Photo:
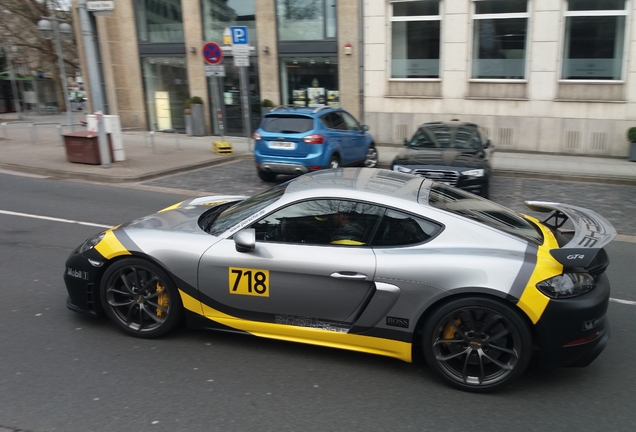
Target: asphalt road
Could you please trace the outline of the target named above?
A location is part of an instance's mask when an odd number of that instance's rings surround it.
[[[101,228],[50,219],[38,219],[9,213],[13,212],[110,226],[150,213],[186,198],[190,190],[239,193],[264,187],[236,165],[215,170],[208,169],[144,183],[143,189],[107,186],[0,174],[0,428],[33,431],[218,431],[545,431],[636,431],[636,348],[634,341],[636,242],[614,242],[607,247],[612,262],[608,271],[613,289],[608,317],[612,327],[612,340],[600,357],[587,368],[529,372],[506,392],[492,395],[475,395],[453,390],[438,381],[425,367],[378,356],[228,334],[181,329],[159,340],[139,340],[124,335],[106,321],[75,314],[65,307],[66,294],[62,278],[65,259],[74,247]],[[564,196],[568,202],[591,207],[608,217],[622,235],[636,236],[633,218],[636,188],[522,179],[495,179],[492,198],[517,209],[525,198],[552,200]],[[184,190],[183,194],[158,192],[161,186]]]

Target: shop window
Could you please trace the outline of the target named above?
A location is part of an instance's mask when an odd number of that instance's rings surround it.
[[[565,30],[562,71],[561,78],[567,80],[622,80],[625,25],[627,12],[625,0],[605,0],[601,1],[583,0],[568,0],[568,9],[565,15]]]
[[[423,1],[401,1],[392,3],[391,28],[391,78],[439,78],[440,62],[440,33],[441,27],[440,4],[439,0],[425,0]]]
[[[142,63],[143,76],[146,95],[146,103],[150,126],[150,130],[178,130],[183,131],[185,127],[183,114],[185,103],[189,93],[185,61],[184,57],[144,57]]]
[[[328,39],[332,39],[336,37],[337,18],[336,5],[336,0],[276,0],[276,8],[278,32],[278,37],[280,41],[320,40]]]
[[[250,41],[256,41],[255,24],[255,0],[201,0],[201,6],[203,26],[204,40],[209,41],[223,41],[223,43],[229,45],[230,43],[224,40],[224,34],[228,27],[236,25],[248,27],[248,35]]]
[[[140,42],[153,43],[165,43],[184,42],[183,22],[181,4],[180,0],[134,0],[134,5],[138,38]]]
[[[336,57],[296,57],[281,59],[281,90],[283,103],[300,107],[318,107],[325,106],[340,107],[338,84],[338,65]]]
[[[526,66],[526,46],[528,21],[527,0],[474,0],[473,33],[472,79],[524,79]]]

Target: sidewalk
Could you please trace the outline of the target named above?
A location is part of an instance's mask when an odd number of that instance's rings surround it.
[[[138,182],[162,176],[210,166],[241,158],[248,159],[252,157],[253,142],[244,137],[225,137],[224,140],[232,143],[233,155],[218,155],[213,152],[212,143],[221,139],[213,136],[191,137],[158,132],[154,134],[154,147],[145,131],[123,131],[122,135],[126,157],[125,161],[112,163],[110,168],[104,168],[100,165],[90,165],[68,162],[56,124],[44,124],[36,126],[34,134],[27,123],[9,123],[17,116],[2,114],[0,123],[8,122],[9,126],[3,129],[7,137],[0,132],[0,169],[63,178],[71,178],[102,182]],[[636,185],[636,163],[626,159],[494,151],[493,166],[496,176],[511,176],[534,177]],[[387,168],[400,147],[392,145],[378,145],[379,167]],[[67,123],[65,114],[43,116],[31,116],[22,120],[37,123]],[[74,113],[75,122],[84,118],[84,113]],[[70,127],[62,127],[62,133],[70,133]],[[76,131],[85,129],[78,125]]]

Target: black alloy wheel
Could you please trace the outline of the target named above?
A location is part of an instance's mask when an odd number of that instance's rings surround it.
[[[436,374],[453,387],[472,392],[486,392],[499,390],[509,385],[522,374],[529,364],[532,353],[532,336],[525,321],[512,307],[493,299],[478,297],[469,297],[451,301],[442,306],[429,317],[423,328],[423,350],[426,361]]]
[[[179,323],[183,309],[178,292],[172,281],[162,269],[148,261],[136,258],[125,258],[117,262],[107,269],[102,280],[100,291],[101,302],[110,320],[122,330],[132,336],[143,338],[152,338],[161,336],[169,332]]]
[[[378,153],[376,149],[373,145],[371,145],[368,150],[365,159],[363,163],[363,166],[369,168],[374,168],[377,166],[378,162]]]

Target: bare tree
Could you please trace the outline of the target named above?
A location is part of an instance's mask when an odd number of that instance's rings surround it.
[[[58,105],[62,111],[66,110],[68,103],[65,99],[62,85],[67,85],[67,78],[61,79],[58,64],[58,59],[54,40],[44,39],[38,30],[37,24],[41,19],[54,16],[61,22],[71,23],[72,19],[67,0],[0,0],[0,41],[9,45],[18,47],[22,59],[33,69],[41,68],[50,71],[55,82]],[[77,56],[77,47],[72,33],[61,38],[63,56],[67,75],[74,76],[74,72],[79,68],[79,62]]]

